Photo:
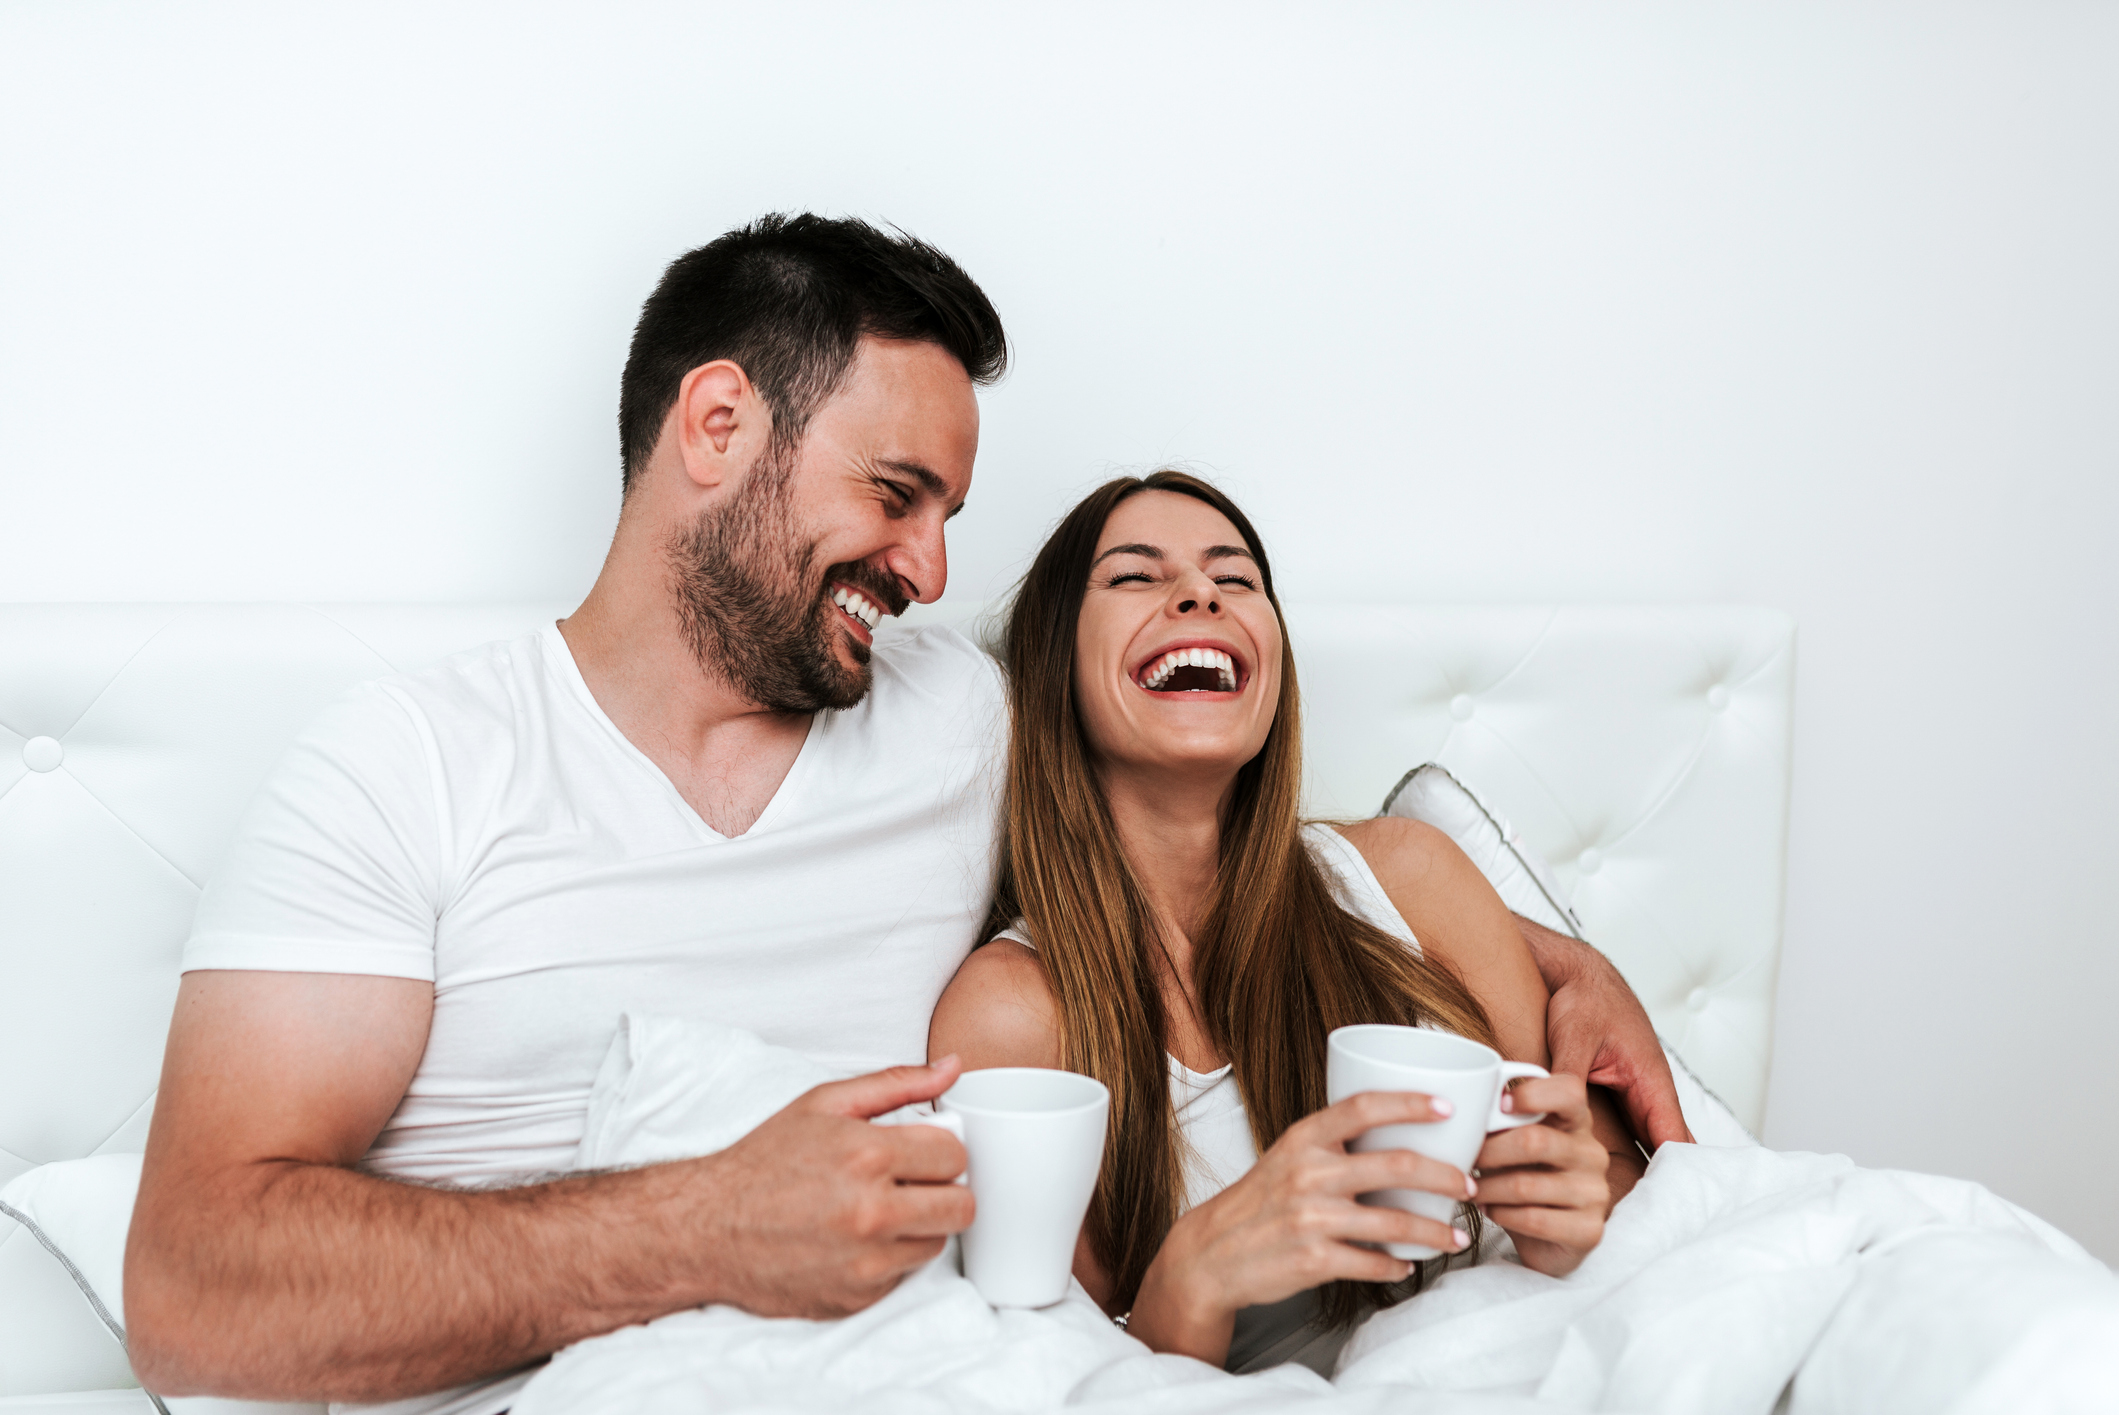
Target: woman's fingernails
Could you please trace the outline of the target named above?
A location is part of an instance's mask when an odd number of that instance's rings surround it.
[[[1455,1228],[1452,1230],[1453,1236],[1453,1245],[1455,1250],[1462,1251],[1467,1247],[1470,1241],[1468,1232],[1462,1228]]]
[[[1514,1108],[1512,1091],[1504,1090],[1500,1098],[1499,1107],[1503,1113],[1512,1113]]]
[[[1448,1098],[1439,1097],[1430,1097],[1430,1105],[1431,1113],[1441,1118],[1447,1118],[1454,1114],[1454,1105]]]
[[[1477,1192],[1477,1186],[1475,1181],[1467,1176],[1465,1197],[1468,1199],[1475,1197]]]

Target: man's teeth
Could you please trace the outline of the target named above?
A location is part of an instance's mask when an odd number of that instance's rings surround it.
[[[1140,681],[1145,688],[1156,691],[1176,670],[1186,667],[1197,667],[1218,670],[1220,691],[1233,692],[1237,685],[1234,662],[1231,656],[1218,650],[1202,648],[1175,649],[1154,661],[1141,674]]]
[[[872,631],[878,626],[884,612],[857,592],[841,587],[835,589],[832,599],[835,605],[860,620]]]

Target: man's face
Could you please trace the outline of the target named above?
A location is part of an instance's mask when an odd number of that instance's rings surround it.
[[[873,621],[939,597],[947,580],[943,528],[967,495],[978,438],[978,410],[971,380],[954,357],[935,345],[863,338],[842,389],[814,414],[798,448],[768,447],[731,496],[672,539],[670,553],[678,611],[701,664],[765,709],[796,713],[854,705],[869,689]]]

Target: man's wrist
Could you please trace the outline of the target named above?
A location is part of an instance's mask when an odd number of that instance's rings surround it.
[[[1518,929],[1531,953],[1535,964],[1548,990],[1554,992],[1579,979],[1592,960],[1603,961],[1603,955],[1585,941],[1559,932],[1519,914],[1514,914]]]

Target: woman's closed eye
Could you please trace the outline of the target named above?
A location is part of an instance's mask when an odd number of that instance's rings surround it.
[[[1258,588],[1257,584],[1252,578],[1239,574],[1227,574],[1214,577],[1216,584],[1239,584],[1248,589],[1254,590]]]
[[[1136,581],[1146,584],[1153,584],[1153,578],[1145,572],[1135,571],[1118,573],[1105,582],[1108,588],[1114,588],[1129,581]]]

